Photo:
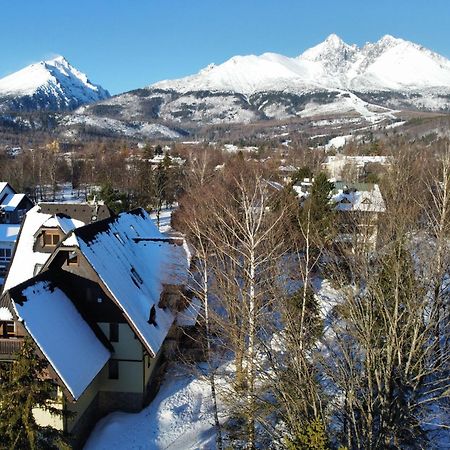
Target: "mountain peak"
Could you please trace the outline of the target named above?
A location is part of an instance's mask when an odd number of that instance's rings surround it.
[[[406,42],[402,39],[400,39],[393,36],[389,34],[387,34],[383,36],[383,37],[379,39],[378,43],[392,44],[396,44]]]
[[[59,64],[68,67],[66,66],[70,66],[70,64],[66,58],[64,56],[60,55],[57,55],[52,58],[44,61],[42,61],[46,64],[54,66],[55,65]]]
[[[337,34],[333,33],[326,38],[324,42],[325,42],[335,47],[338,47],[344,44],[345,46],[346,44],[345,43]]]
[[[12,74],[0,79],[0,111],[10,107],[14,109],[24,109],[28,110],[39,109],[61,110],[73,108],[110,97],[108,92],[100,86],[91,83],[86,75],[72,66],[64,56],[58,55],[50,59],[32,64]],[[2,99],[8,98],[6,104]],[[26,101],[19,100],[26,97]]]

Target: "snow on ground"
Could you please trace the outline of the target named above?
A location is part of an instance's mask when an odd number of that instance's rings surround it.
[[[405,124],[407,122],[405,121],[397,121],[399,122],[395,122],[386,126],[385,128],[387,129],[391,129],[399,127]]]
[[[332,147],[336,149],[343,147],[348,141],[352,139],[352,135],[346,135],[342,136],[338,136],[334,138],[333,138],[325,145],[325,149],[330,150]]]
[[[138,449],[142,450],[181,449],[185,450],[196,449],[215,449],[215,438],[213,412],[210,390],[208,382],[195,376],[186,368],[172,366],[168,371],[157,395],[148,407],[136,414],[117,412],[110,414],[97,424],[83,450],[91,450]]]

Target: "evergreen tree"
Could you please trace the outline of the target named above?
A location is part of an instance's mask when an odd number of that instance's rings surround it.
[[[127,194],[123,192],[120,192],[112,187],[111,183],[106,183],[101,186],[99,194],[100,199],[104,201],[107,206],[116,214],[128,210],[129,204],[129,200]]]
[[[300,168],[293,174],[292,179],[291,185],[295,185],[297,182],[301,182],[302,181],[306,178],[310,178],[314,175],[313,174],[311,170],[308,166],[304,166]]]
[[[35,346],[30,339],[26,337],[15,361],[3,368],[1,375],[0,394],[0,449],[18,449],[22,450],[35,449],[55,449],[68,448],[67,442],[62,432],[50,427],[42,427],[37,424],[33,414],[33,408],[43,409],[55,415],[60,416],[64,414],[61,410],[54,407],[50,401],[57,387],[54,381],[45,377],[48,364],[36,354]]]
[[[312,185],[310,195],[305,201],[299,218],[301,226],[305,227],[308,222],[314,235],[313,239],[316,243],[320,242],[324,243],[331,239],[334,226],[334,212],[333,207],[330,203],[331,193],[334,187],[333,183],[329,181],[326,174],[322,172],[316,176]]]

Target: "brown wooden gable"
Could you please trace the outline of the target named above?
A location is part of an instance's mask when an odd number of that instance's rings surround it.
[[[46,253],[52,253],[65,236],[64,232],[58,227],[47,227],[41,226],[34,236],[33,252]]]
[[[55,251],[45,265],[42,270],[47,270],[58,274],[59,278],[59,284],[80,311],[84,311],[89,318],[97,323],[125,323],[127,322],[122,311],[117,305],[109,290],[105,288],[100,278],[86,259],[78,247],[66,247],[60,246]],[[68,264],[69,257],[77,255],[77,264]]]

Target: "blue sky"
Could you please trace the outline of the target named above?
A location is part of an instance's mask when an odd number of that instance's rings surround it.
[[[113,94],[144,86],[161,79],[176,78],[194,73],[211,62],[220,63],[237,54],[259,54],[269,51],[295,57],[308,48],[322,41],[331,33],[336,33],[346,42],[361,45],[368,41],[375,41],[386,33],[419,43],[445,56],[450,58],[450,0],[444,0],[226,0],[0,0],[0,78],[28,64],[59,54],[64,55],[74,66],[88,74],[91,80],[104,86]]]

